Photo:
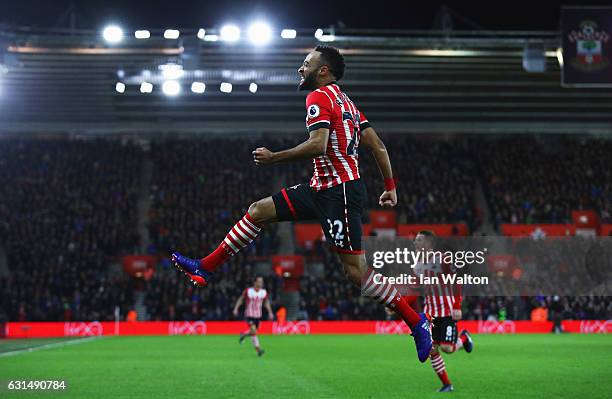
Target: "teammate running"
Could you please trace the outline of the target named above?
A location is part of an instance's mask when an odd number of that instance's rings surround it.
[[[238,317],[239,308],[245,303],[245,308],[244,312],[245,318],[250,328],[240,334],[239,342],[242,344],[245,338],[249,335],[258,356],[264,355],[264,350],[260,348],[259,339],[257,335],[257,331],[262,315],[262,306],[265,306],[268,313],[269,320],[273,320],[273,315],[267,291],[263,287],[263,277],[259,276],[254,281],[253,287],[246,288],[241,296],[239,296],[233,310],[233,316]]]
[[[374,298],[397,312],[412,330],[419,360],[424,363],[429,356],[432,345],[429,321],[425,314],[418,314],[406,303],[394,285],[374,283],[375,270],[367,267],[364,252],[361,245],[361,219],[366,192],[360,179],[358,159],[358,145],[362,145],[371,151],[384,180],[385,189],[379,199],[379,205],[383,207],[394,207],[398,201],[390,160],[385,146],[365,116],[341,89],[337,82],[343,77],[345,68],[344,58],[335,47],[320,45],[307,55],[298,71],[301,78],[298,89],[310,91],[306,99],[306,126],[310,136],[306,141],[290,149],[275,152],[263,147],[255,149],[252,154],[257,166],[311,159],[314,166],[314,173],[309,183],[295,185],[251,204],[243,218],[231,229],[225,238],[212,253],[201,259],[191,259],[177,253],[172,254],[172,261],[198,286],[206,286],[218,267],[252,242],[267,223],[285,221],[318,220],[332,249],[338,253],[346,275],[355,285],[361,285],[364,294]]]
[[[432,324],[433,347],[430,356],[431,366],[443,385],[437,392],[452,392],[454,388],[445,369],[445,363],[439,351],[453,353],[463,347],[468,354],[473,350],[473,342],[468,331],[464,329],[458,337],[457,330],[457,321],[462,318],[461,307],[462,297],[460,285],[447,285],[441,284],[423,285],[424,311],[433,317]],[[432,259],[426,263],[416,263],[414,270],[415,275],[423,275],[429,278],[438,277],[439,281],[443,281],[440,275],[456,272],[454,267],[444,263],[437,263]],[[425,230],[419,232],[416,236],[414,242],[416,251],[423,251],[425,255],[428,251],[435,251],[435,236],[433,232]],[[406,298],[407,302],[412,302],[412,298]]]

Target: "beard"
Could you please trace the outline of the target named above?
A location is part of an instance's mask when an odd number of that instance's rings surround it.
[[[300,91],[313,90],[317,88],[316,85],[316,79],[314,75],[315,74],[309,74],[304,77],[303,81],[300,82],[298,86],[298,91]]]

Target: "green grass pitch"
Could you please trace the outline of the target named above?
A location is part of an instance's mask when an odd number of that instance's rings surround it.
[[[236,336],[112,337],[93,340],[75,345],[59,346],[53,340],[51,347],[10,356],[0,355],[0,380],[17,379],[66,379],[70,390],[60,393],[8,393],[4,390],[0,392],[2,398],[180,398],[431,398],[446,395],[462,398],[609,398],[612,391],[612,335],[474,335],[475,347],[473,354],[461,352],[444,356],[448,373],[457,391],[450,394],[435,393],[440,384],[429,363],[420,364],[416,358],[413,342],[410,336],[311,335],[307,336],[260,336],[266,354],[261,358],[257,357],[248,339],[240,346]],[[0,350],[5,352],[18,341],[0,341]]]

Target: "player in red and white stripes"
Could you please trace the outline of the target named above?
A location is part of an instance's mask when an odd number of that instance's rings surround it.
[[[261,166],[312,159],[315,171],[309,182],[288,187],[273,195],[253,202],[245,215],[230,231],[217,248],[204,258],[198,259],[189,258],[179,253],[172,253],[173,263],[187,275],[195,285],[204,286],[212,279],[215,271],[226,261],[251,243],[265,225],[272,222],[319,220],[331,249],[337,253],[347,276],[354,284],[361,286],[364,294],[375,299],[397,312],[411,329],[417,349],[418,358],[422,363],[428,359],[432,344],[429,321],[425,314],[418,314],[408,305],[395,288],[389,284],[377,284],[374,270],[368,267],[362,245],[362,218],[366,201],[365,189],[360,177],[358,165],[360,144],[371,152],[380,172],[384,185],[384,190],[377,201],[381,207],[390,208],[397,204],[396,183],[386,147],[366,117],[338,84],[344,75],[345,61],[339,50],[331,46],[319,45],[307,55],[297,72],[301,77],[298,88],[309,92],[306,98],[306,127],[308,138],[298,146],[274,152],[264,147],[256,148],[252,153],[255,164]]]
[[[260,346],[259,339],[257,335],[257,330],[262,317],[262,307],[265,306],[267,311],[269,320],[273,320],[273,314],[269,298],[267,291],[263,287],[264,282],[263,277],[259,276],[255,279],[253,286],[245,289],[242,294],[237,300],[233,310],[233,316],[238,317],[239,308],[245,303],[244,314],[249,327],[247,330],[241,333],[239,341],[242,344],[245,338],[249,336],[258,356],[262,356],[265,352]]]
[[[433,261],[426,263],[418,263],[414,269],[414,274],[429,277],[438,277],[439,284],[428,284],[421,287],[423,291],[424,311],[433,318],[433,326],[432,330],[433,346],[430,355],[431,366],[443,385],[438,392],[452,392],[454,388],[447,374],[444,361],[439,351],[453,353],[463,348],[468,353],[472,352],[473,344],[470,334],[465,330],[457,335],[457,321],[461,319],[462,314],[461,310],[462,296],[461,286],[457,284],[451,285],[444,284],[441,275],[455,273],[454,266],[443,263],[437,263]],[[434,251],[436,238],[433,232],[425,230],[417,234],[414,241],[415,250],[425,252]],[[407,302],[413,303],[417,297],[411,296],[410,298],[406,298]]]

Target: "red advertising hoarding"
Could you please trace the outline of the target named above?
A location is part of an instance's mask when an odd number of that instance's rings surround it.
[[[113,336],[182,335],[209,335],[238,334],[244,330],[246,323],[234,321],[225,322],[221,321],[175,321],[171,322],[156,321],[152,322],[9,322],[5,324],[6,338],[41,338],[64,337]],[[270,322],[261,322],[259,334],[289,335],[300,334],[406,334],[411,331],[403,322],[395,321],[289,321],[284,323]],[[457,327],[474,333],[495,334],[550,333],[553,327],[552,322],[512,321],[460,321]],[[565,333],[612,333],[612,320],[585,320],[581,321],[568,320],[561,322]]]

